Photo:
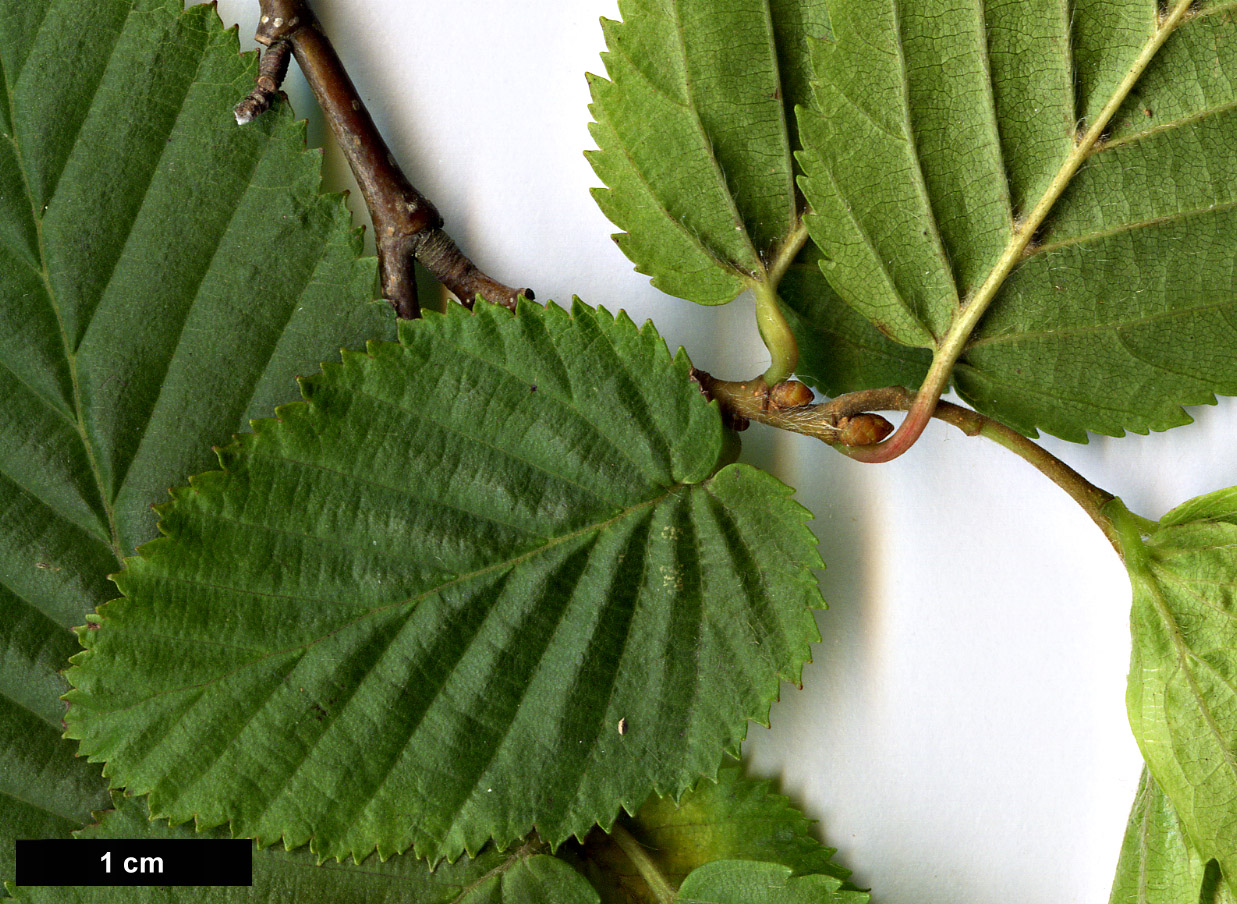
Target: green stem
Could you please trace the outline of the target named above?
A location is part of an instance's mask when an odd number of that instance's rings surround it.
[[[763,281],[755,287],[757,325],[762,339],[770,353],[771,363],[764,375],[765,382],[772,386],[789,378],[797,368],[798,354],[797,342],[780,308],[775,285]]]
[[[758,330],[771,356],[771,364],[764,376],[765,382],[771,386],[788,379],[795,371],[798,361],[798,349],[796,340],[782,312],[778,298],[778,288],[783,277],[807,241],[808,235],[805,219],[801,216],[795,227],[786,237],[773,260],[766,267],[762,278],[750,283],[756,299],[756,315]]]
[[[617,821],[609,832],[610,836],[634,865],[659,904],[674,904],[677,895],[638,840]]]
[[[1119,554],[1124,557],[1125,546],[1120,528],[1115,524],[1110,512],[1113,502],[1125,509],[1116,497],[1090,483],[1071,467],[1028,438],[1006,426],[969,410],[943,402],[937,416],[964,429],[963,423],[979,425],[978,435],[983,436],[1013,452],[1035,467],[1067,493],[1100,528]]]
[[[1119,498],[1113,498],[1105,507],[1104,513],[1117,532],[1117,549],[1131,573],[1146,571],[1147,566],[1147,550],[1142,538],[1157,526],[1153,522],[1132,513]]]
[[[1161,18],[1155,31],[1107,103],[1067,155],[1046,190],[1027,217],[1018,224],[998,261],[983,283],[957,311],[946,333],[939,342],[931,368],[919,390],[914,404],[894,434],[882,443],[858,449],[850,457],[860,461],[875,463],[890,461],[905,452],[918,439],[932,415],[932,410],[947,387],[954,367],[976,327],[1011,273],[1029,253],[1034,236],[1081,166],[1096,150],[1109,123],[1160,48],[1186,17],[1193,5],[1193,0],[1177,0],[1170,12]]]

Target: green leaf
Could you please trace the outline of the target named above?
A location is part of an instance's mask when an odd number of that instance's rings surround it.
[[[898,344],[886,336],[855,310],[841,301],[820,271],[821,253],[809,244],[786,272],[779,287],[783,313],[798,343],[800,354],[796,371],[798,378],[831,396],[877,387],[896,385],[914,387],[923,381],[931,362],[929,350]]]
[[[842,889],[839,880],[821,875],[795,876],[790,868],[779,864],[734,860],[719,860],[699,867],[683,882],[675,904],[865,904],[870,900],[866,893]]]
[[[703,304],[723,304],[767,277],[766,270],[784,249],[801,243],[802,202],[794,182],[796,172],[792,153],[798,143],[793,108],[809,96],[809,42],[829,34],[824,0],[729,0],[709,3],[692,0],[620,0],[622,22],[602,20],[609,53],[603,54],[608,80],[591,75],[593,136],[600,150],[586,155],[607,188],[593,191],[600,208],[624,233],[614,237],[623,251],[662,291]]]
[[[372,856],[359,865],[351,862],[319,864],[306,848],[291,852],[274,847],[253,849],[254,884],[249,888],[168,888],[130,889],[126,894],[136,900],[230,904],[271,904],[284,901],[375,902],[429,904],[589,904],[642,904],[655,901],[633,862],[597,828],[583,845],[565,845],[556,856],[547,856],[548,846],[534,837],[503,853],[488,845],[476,856],[434,866],[407,853],[382,861]],[[867,894],[834,894],[845,872],[830,860],[831,851],[813,837],[810,823],[782,797],[770,792],[768,782],[745,779],[738,765],[722,769],[717,783],[706,781],[684,795],[680,805],[654,797],[624,824],[635,834],[670,887],[675,888],[697,867],[714,860],[765,860],[757,870],[780,863],[800,875],[821,874],[831,880],[806,886],[827,891],[827,896],[807,899],[850,904],[866,904]],[[226,838],[229,833],[219,828],[200,833],[188,825],[172,827],[159,820],[150,820],[147,807],[137,799],[115,796],[116,811],[103,814],[100,822],[75,833],[81,838]],[[111,902],[114,892],[104,889],[12,889],[19,900],[59,902]]]
[[[65,683],[59,674],[78,645],[69,629],[115,593],[106,576],[155,529],[150,507],[193,470],[209,466],[210,448],[293,394],[292,375],[337,354],[338,345],[394,333],[385,305],[373,302],[374,263],[356,260],[361,246],[340,199],[319,196],[319,159],[304,150],[304,131],[285,110],[243,130],[231,120],[231,105],[250,90],[257,68],[208,6],[183,12],[180,0],[0,0],[0,439],[0,878],[13,875],[13,838],[64,836],[109,801],[97,768],[74,756],[74,746],[61,740]]]
[[[1206,862],[1191,845],[1171,804],[1149,773],[1144,769],[1128,824],[1109,904],[1180,904],[1198,902],[1202,904],[1232,900],[1222,881],[1218,881],[1215,861]]]
[[[820,843],[813,831],[813,822],[791,806],[787,798],[772,792],[770,782],[747,779],[738,765],[722,768],[716,782],[702,781],[677,804],[665,798],[652,798],[632,817],[621,820],[668,883],[676,889],[693,870],[713,860],[749,860],[780,864],[793,870],[795,874],[821,874],[844,881],[850,873],[831,860],[834,851]],[[604,904],[655,904],[656,900],[633,863],[607,833],[597,830],[588,836],[582,850],[583,869],[601,893]]]
[[[1144,541],[1138,537],[1140,526],[1129,514],[1115,513],[1134,592],[1132,627],[1134,642],[1127,699],[1131,723],[1152,777],[1171,803],[1187,840],[1203,863],[1215,857],[1224,876],[1237,877],[1237,611],[1237,488],[1202,496],[1173,510],[1152,528]],[[1150,818],[1164,819],[1155,813],[1152,801]]]
[[[308,850],[254,849],[252,887],[172,887],[126,888],[124,901],[170,904],[285,904],[292,902],[343,904],[531,904],[596,904],[598,897],[587,881],[565,863],[544,853],[545,846],[530,842],[503,854],[490,847],[475,858],[431,868],[429,864],[410,855],[395,856],[384,861],[372,856],[361,864],[346,863],[319,865]],[[146,806],[134,798],[117,798],[115,811],[105,814],[100,822],[77,833],[78,838],[154,838],[165,839],[228,838],[228,832],[218,829],[201,833],[188,826],[170,827],[164,822],[150,820]],[[118,899],[116,889],[104,887],[50,888],[50,887],[11,888],[17,900],[51,904],[111,904]]]
[[[375,344],[301,384],[306,403],[287,406],[219,455],[224,470],[197,477],[161,511],[163,533],[116,579],[126,599],[105,606],[71,675],[69,731],[117,785],[147,794],[156,815],[213,826],[230,820],[236,833],[295,846],[310,841],[323,857],[399,852],[411,844],[431,860],[476,851],[491,837],[504,846],[533,828],[553,846],[635,809],[653,792],[677,796],[738,750],[748,719],[765,720],[781,679],[795,681],[817,635],[810,609],[821,604],[811,568],[820,564],[804,512],[774,478],[746,466],[717,467],[725,448],[719,414],[689,378],[686,355],[671,358],[656,331],[578,304],[571,313],[525,305],[517,316],[489,306],[401,325],[401,344]]]
[[[1214,401],[1214,393],[1237,394],[1237,265],[1237,43],[1237,25],[1227,3],[1143,0],[1019,0],[949,5],[863,0],[828,0],[835,41],[818,45],[814,110],[800,109],[809,231],[824,253],[824,273],[840,297],[886,335],[904,345],[927,347],[951,362],[957,391],[975,407],[1029,434],[1038,429],[1083,442],[1088,430],[1109,434],[1164,429],[1189,421],[1181,406]],[[828,357],[832,336],[825,332],[805,354]]]

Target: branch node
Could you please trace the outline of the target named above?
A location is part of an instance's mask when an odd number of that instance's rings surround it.
[[[414,258],[470,309],[477,296],[515,310],[518,297],[535,298],[531,289],[508,287],[485,274],[468,259],[443,230],[443,219],[432,203],[412,186],[387,147],[335,51],[306,0],[261,0],[261,18],[256,40],[269,48],[263,58],[257,89],[236,107],[237,122],[248,122],[268,108],[287,69],[289,53],[294,54],[359,185],[374,226],[383,294],[403,320],[420,314],[413,263]]]
[[[280,92],[280,88],[287,73],[291,54],[291,45],[284,41],[279,41],[269,45],[261,60],[255,89],[235,107],[234,114],[238,125],[246,125],[268,110]]]

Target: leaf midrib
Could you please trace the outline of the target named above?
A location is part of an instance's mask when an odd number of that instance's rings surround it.
[[[1147,891],[1149,887],[1149,855],[1151,851],[1150,844],[1154,820],[1154,814],[1152,810],[1152,801],[1148,799],[1139,824],[1139,844],[1138,883],[1139,901],[1147,902]],[[1149,770],[1144,766],[1146,784],[1144,788],[1149,799],[1151,796],[1149,783],[1155,782]]]
[[[1110,228],[1081,233],[1062,239],[1029,249],[1026,258],[1030,259],[1037,256],[1101,240],[1151,227],[1169,224],[1195,217],[1227,212],[1237,207],[1237,198],[1226,202],[1214,203],[1201,207],[1194,207],[1140,220],[1126,222]]]
[[[764,0],[762,6],[766,15],[766,26],[768,38],[767,51],[774,62],[773,71],[777,86],[776,93],[779,100],[778,109],[782,145],[785,149],[783,160],[787,177],[785,192],[790,218],[782,237],[762,254],[758,252],[758,257],[769,271],[769,262],[766,257],[775,255],[789,241],[793,244],[795,231],[802,231],[806,234],[802,221],[802,209],[796,189],[796,171],[784,93],[785,84],[776,41],[776,33],[771,0]],[[777,285],[777,280],[769,274],[765,277]]]
[[[932,204],[922,164],[915,130],[911,118],[910,85],[905,43],[903,32],[900,0],[893,0],[891,6],[894,22],[899,83],[901,87],[900,110],[902,115],[903,139],[907,143],[911,158],[914,163],[913,178],[915,189],[928,215],[933,249],[943,265],[943,271],[948,278],[953,300],[953,316],[955,321],[964,302],[958,290],[957,277],[945,254],[945,244],[936,210]],[[926,333],[935,339],[936,335],[929,324],[922,324]],[[909,299],[903,302],[909,309],[914,306]],[[888,265],[882,262],[882,268]]]
[[[462,887],[460,893],[449,902],[449,904],[461,904],[477,889],[494,877],[504,875],[521,862],[534,856],[537,852],[531,843],[526,843],[509,856],[506,860],[497,865],[480,877],[467,885]]]
[[[1237,776],[1237,754],[1223,743],[1224,733],[1220,731],[1211,708],[1196,681],[1191,664],[1196,662],[1214,671],[1213,666],[1189,648],[1162,590],[1156,573],[1149,569],[1143,576],[1143,582],[1151,597],[1155,611],[1171,640],[1181,674],[1185,676],[1192,700],[1205,721],[1211,739],[1222,755],[1230,776]],[[1237,694],[1237,689],[1226,679],[1225,684]]]
[[[42,217],[35,200],[18,135],[18,120],[15,100],[9,80],[5,77],[4,82],[10,122],[13,129],[11,141],[35,228],[39,259],[39,276],[56,320],[62,347],[69,372],[73,397],[72,424],[79,437],[86,455],[99,499],[105,515],[109,546],[119,566],[123,561],[123,554],[114,510],[93,444],[86,428],[77,356],[72,347],[48,267],[48,255]],[[44,19],[34,37],[41,35],[46,24]]]
[[[1015,228],[1005,249],[985,280],[970,298],[964,302],[938,347],[936,357],[940,366],[933,365],[943,389],[953,365],[967,347],[972,333],[1010,275],[1025,259],[1033,238],[1085,161],[1089,158],[1112,119],[1166,41],[1187,18],[1194,0],[1178,0],[1169,13],[1159,18],[1155,29],[1113,93],[1082,137],[1078,139],[1028,216]]]

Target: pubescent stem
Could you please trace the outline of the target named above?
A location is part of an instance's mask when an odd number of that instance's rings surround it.
[[[659,904],[674,904],[676,893],[670,886],[655,863],[640,843],[620,822],[616,821],[608,834],[634,865]]]
[[[1074,143],[1044,192],[1026,217],[1017,225],[999,259],[982,284],[956,311],[949,327],[937,344],[932,365],[906,417],[889,439],[869,449],[856,449],[847,453],[857,460],[874,463],[890,461],[909,449],[923,432],[940,397],[946,390],[954,367],[979,322],[1012,272],[1031,251],[1035,235],[1082,165],[1099,147],[1112,119],[1162,46],[1181,23],[1187,19],[1194,5],[1194,0],[1173,0],[1158,17],[1156,28],[1105,105]]]
[[[892,428],[874,411],[913,410],[920,397],[904,387],[896,386],[850,393],[824,403],[781,407],[774,400],[774,395],[761,379],[742,383],[715,379],[705,372],[693,370],[693,376],[709,396],[717,401],[731,415],[817,438],[852,457],[865,446],[855,446],[854,440],[875,436],[878,443]],[[1116,497],[1090,483],[1073,469],[1033,441],[1007,426],[977,412],[948,402],[939,402],[928,415],[953,425],[969,436],[983,436],[1003,446],[1028,462],[1064,490],[1093,519],[1120,554],[1123,550],[1117,527],[1105,510]]]
[[[1148,551],[1142,539],[1151,533],[1159,525],[1131,512],[1119,498],[1113,498],[1105,507],[1105,515],[1114,526],[1118,536],[1117,548],[1131,574],[1144,571],[1148,568]]]
[[[798,362],[798,349],[796,340],[780,309],[776,287],[768,282],[762,282],[755,287],[756,315],[758,329],[771,358],[770,366],[764,375],[764,380],[771,386],[788,379],[794,372]]]
[[[756,302],[756,316],[759,333],[770,354],[771,364],[764,376],[766,383],[771,386],[788,379],[795,371],[798,361],[797,342],[781,309],[778,297],[778,287],[784,275],[807,241],[808,233],[804,218],[800,216],[794,228],[785,238],[759,278],[750,283]]]
[[[518,297],[534,298],[532,290],[510,288],[479,271],[443,230],[443,219],[432,203],[411,185],[382,138],[328,38],[306,0],[260,0],[260,25],[254,39],[268,48],[265,56],[275,55],[275,64],[263,63],[257,90],[237,106],[237,120],[243,124],[268,107],[282,77],[278,65],[290,48],[324,112],[324,116],[357,181],[373,221],[383,293],[401,318],[410,319],[420,315],[413,262],[417,260],[465,305],[470,307],[477,296],[514,309]]]

